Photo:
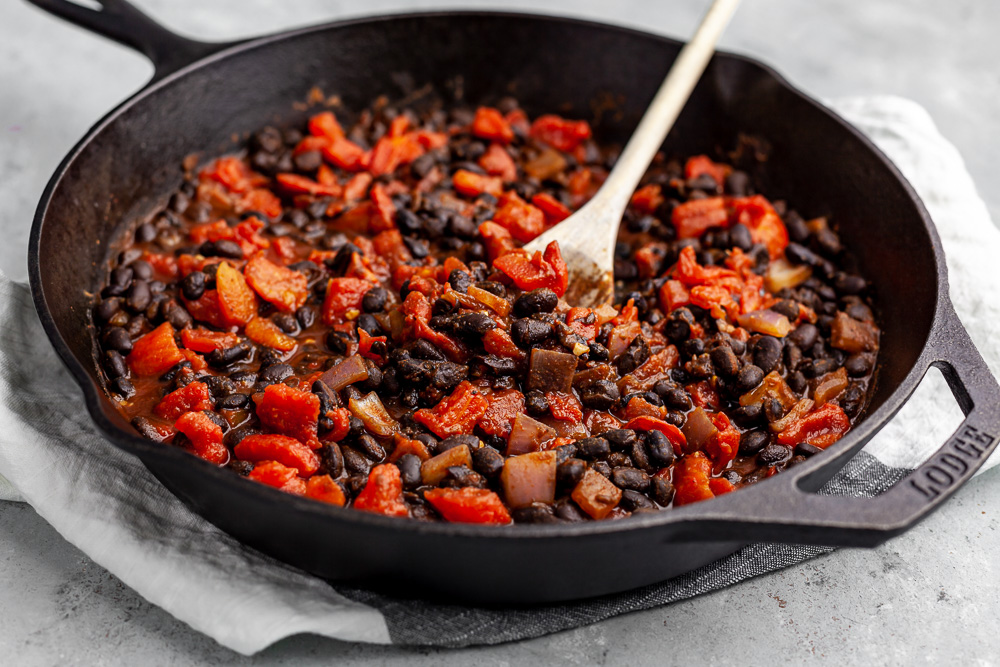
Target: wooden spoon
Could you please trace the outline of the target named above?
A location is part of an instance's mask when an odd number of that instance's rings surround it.
[[[687,101],[711,58],[717,41],[741,0],[714,0],[690,42],[684,46],[602,187],[591,200],[567,219],[544,233],[525,246],[529,252],[543,251],[550,242],[557,241],[569,271],[569,287],[564,298],[573,306],[594,307],[611,302],[613,295],[613,272],[614,250],[620,222],[633,193]]]

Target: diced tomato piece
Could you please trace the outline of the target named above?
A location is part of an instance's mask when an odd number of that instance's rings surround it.
[[[568,270],[562,259],[557,242],[553,241],[548,245],[543,253],[536,252],[533,256],[523,249],[512,250],[494,261],[494,268],[508,276],[519,289],[528,291],[539,288],[549,288],[561,297],[565,292],[568,285]]]
[[[240,340],[238,335],[227,332],[217,332],[199,327],[195,329],[185,329],[181,331],[181,340],[184,347],[195,352],[206,353],[219,349],[226,349],[238,344]]]
[[[367,483],[355,500],[353,506],[356,509],[389,516],[404,517],[408,516],[409,512],[403,499],[401,475],[398,468],[392,464],[382,464],[374,467],[370,472]]]
[[[245,331],[246,336],[256,343],[284,352],[292,351],[297,345],[296,340],[283,332],[277,325],[267,318],[255,316],[246,324]]]
[[[352,177],[343,188],[343,198],[347,201],[356,201],[364,198],[373,180],[372,175],[367,173],[359,173]]]
[[[769,201],[761,194],[748,197],[741,197],[731,198],[730,203],[735,219],[749,228],[754,242],[764,244],[768,249],[771,259],[775,259],[781,256],[788,244],[789,240],[786,227]]]
[[[481,175],[464,169],[459,169],[453,175],[452,180],[455,191],[462,195],[470,197],[476,197],[484,193],[490,194],[495,197],[500,197],[503,192],[503,183],[501,178]]]
[[[161,253],[153,253],[148,251],[143,254],[142,259],[151,265],[154,271],[156,277],[172,280],[178,277],[179,273],[179,268],[177,259],[170,255]]]
[[[499,356],[516,359],[523,359],[525,354],[513,341],[509,334],[501,328],[496,328],[487,332],[483,337],[483,344],[487,353]]]
[[[505,228],[491,221],[487,221],[480,224],[478,230],[491,260],[494,260],[515,248],[515,243],[509,231]]]
[[[359,327],[358,332],[359,338],[358,349],[357,353],[362,356],[380,363],[384,361],[384,357],[382,355],[372,351],[373,344],[380,342],[385,344],[388,340],[386,336],[372,336],[365,330]]]
[[[659,295],[661,307],[668,313],[682,306],[690,304],[690,294],[688,290],[680,281],[674,280],[667,280],[660,289]]]
[[[832,403],[826,403],[794,422],[778,434],[777,439],[779,443],[787,445],[794,445],[805,442],[824,449],[840,439],[851,427],[850,420],[841,407]]]
[[[734,485],[728,480],[724,478],[711,478],[708,484],[710,490],[716,497],[735,490]]]
[[[600,324],[596,314],[591,308],[586,308],[572,307],[566,315],[566,324],[577,334],[589,341],[594,341],[599,330]]]
[[[181,351],[184,355],[187,361],[191,363],[191,370],[197,372],[207,368],[207,363],[202,355],[190,350],[182,349]]]
[[[425,149],[415,134],[407,134],[395,137],[388,135],[382,137],[376,144],[371,154],[368,169],[373,176],[379,176],[393,173],[399,166],[410,163],[424,153]]]
[[[349,277],[333,278],[329,280],[323,308],[323,319],[325,324],[331,325],[339,321],[350,309],[359,309],[364,295],[373,286],[371,282],[362,279]]]
[[[297,242],[291,238],[286,236],[277,238],[272,241],[271,247],[279,261],[284,265],[292,264],[300,259]]]
[[[126,360],[133,373],[139,376],[158,375],[165,372],[184,359],[184,355],[178,347],[174,335],[174,330],[169,322],[165,322],[141,337],[133,343],[133,349],[127,356]]]
[[[711,311],[711,316],[715,318],[720,318],[725,317],[727,310],[735,308],[738,314],[738,306],[732,298],[729,291],[723,287],[707,285],[699,285],[691,288],[690,293],[690,300],[692,304]]]
[[[510,514],[497,494],[491,490],[468,487],[462,488],[434,488],[425,492],[424,497],[441,515],[446,521],[460,523],[491,524],[511,524]]]
[[[348,408],[337,408],[327,412],[327,416],[331,419],[333,425],[331,429],[323,434],[323,440],[328,441],[334,441],[338,442],[346,437],[350,430],[350,420],[352,416]]]
[[[731,423],[727,415],[722,412],[709,416],[718,432],[704,444],[704,449],[706,453],[713,462],[715,472],[719,474],[735,457],[739,448],[740,440],[740,433]]]
[[[305,495],[307,488],[307,483],[298,476],[298,471],[294,468],[286,466],[276,461],[265,461],[255,465],[248,478],[255,481],[295,495]]]
[[[532,124],[530,130],[530,136],[559,150],[566,152],[571,151],[591,136],[591,129],[587,121],[571,121],[556,115],[549,114],[538,117]]]
[[[261,255],[257,255],[248,262],[244,269],[244,274],[246,282],[259,296],[273,305],[282,312],[293,313],[303,306],[308,296],[308,281],[305,275],[297,271],[272,263]]]
[[[572,423],[581,423],[583,416],[582,407],[579,401],[571,394],[560,392],[546,392],[545,396],[550,406],[550,412],[555,419]]]
[[[517,168],[513,159],[504,147],[494,142],[479,159],[478,162],[481,167],[486,170],[488,174],[499,177],[503,181],[510,182],[516,180],[517,176]]]
[[[377,183],[371,187],[370,196],[373,207],[373,212],[370,218],[368,232],[374,234],[388,230],[392,230],[396,229],[395,221],[396,211],[396,207],[385,188],[381,183]]]
[[[353,142],[342,136],[328,142],[320,149],[324,158],[332,164],[347,171],[359,171],[365,167],[366,151]]]
[[[394,437],[394,447],[392,452],[388,458],[388,462],[394,463],[407,454],[412,454],[418,457],[422,462],[427,460],[432,457],[425,444],[418,440],[407,438],[397,433]]]
[[[207,241],[230,240],[234,238],[234,232],[228,225],[225,220],[219,220],[209,223],[203,223],[192,226],[189,231],[189,237],[195,243],[201,244]]]
[[[641,188],[634,193],[630,202],[632,207],[643,213],[650,214],[655,213],[665,200],[663,195],[661,186],[657,184],[650,184]]]
[[[229,460],[229,453],[223,443],[223,433],[221,427],[202,412],[192,412],[183,413],[175,424],[175,428],[187,437],[191,445],[190,450],[196,455],[205,460],[217,465],[224,465]]]
[[[514,388],[494,392],[488,397],[489,405],[478,423],[479,428],[488,434],[505,438],[509,436],[514,418],[524,410],[524,398],[522,393]]]
[[[545,216],[542,210],[535,206],[524,201],[512,190],[500,197],[499,206],[494,215],[493,222],[507,229],[514,238],[523,243],[531,241],[545,230]]]
[[[691,396],[693,402],[696,407],[701,407],[710,410],[717,410],[719,406],[719,397],[717,392],[713,386],[707,381],[702,381],[684,386]]]
[[[324,136],[319,136],[311,135],[305,137],[297,143],[291,155],[296,156],[309,152],[320,151],[331,143],[331,139]]]
[[[402,233],[397,229],[393,228],[382,232],[376,235],[372,240],[373,245],[376,253],[386,261],[391,270],[395,271],[399,267],[405,264],[412,259],[412,254],[403,241]]]
[[[310,498],[337,506],[342,507],[346,504],[346,497],[342,487],[328,475],[317,475],[309,478],[306,482],[306,490],[305,495]]]
[[[439,347],[452,361],[462,361],[466,356],[461,346],[455,341],[446,335],[431,328],[428,323],[431,316],[431,307],[426,297],[418,291],[411,291],[403,303],[402,309],[405,315],[404,325],[410,329],[415,337],[426,340]]]
[[[254,462],[272,460],[297,470],[301,476],[310,476],[318,470],[320,462],[318,455],[311,449],[294,438],[277,434],[255,434],[244,437],[234,448],[234,453],[238,459]]]
[[[185,307],[194,319],[209,324],[218,328],[229,328],[230,325],[223,316],[220,307],[218,292],[217,290],[206,290],[199,299],[192,301],[181,296]]]
[[[308,122],[308,129],[310,133],[315,136],[322,137],[332,140],[344,136],[344,132],[333,111],[325,111],[311,117]]]
[[[239,243],[245,255],[250,255],[258,250],[262,250],[270,247],[270,241],[260,236],[258,232],[264,228],[265,224],[263,221],[255,217],[248,217],[232,228],[232,238]]]
[[[211,410],[213,406],[208,386],[204,383],[195,381],[188,384],[167,394],[154,408],[154,414],[162,419],[175,420],[183,414],[187,412],[207,410]]]
[[[470,129],[472,134],[481,138],[506,144],[514,138],[514,132],[505,118],[497,109],[490,107],[481,107],[477,110]]]
[[[676,205],[670,217],[680,239],[700,237],[707,230],[714,227],[728,227],[728,214],[724,197],[708,197],[708,198],[692,200]]]
[[[247,212],[252,212],[259,213],[270,219],[277,218],[283,211],[281,200],[273,193],[269,189],[263,188],[255,188],[246,192],[240,199],[237,205],[237,210],[242,213]]]
[[[727,165],[714,162],[706,155],[691,156],[686,162],[684,172],[686,179],[691,180],[705,174],[710,175],[718,186],[723,186],[728,175],[731,170]]]
[[[219,265],[216,275],[216,284],[218,295],[219,309],[223,320],[230,325],[244,325],[257,314],[257,302],[254,293],[247,284],[244,276],[227,262],[223,261]]]
[[[462,381],[451,395],[440,401],[434,408],[417,410],[414,415],[414,420],[422,424],[440,437],[444,437],[466,433],[470,433],[475,424],[485,413],[489,405],[487,400],[474,385],[467,381]]]
[[[679,453],[683,450],[687,443],[686,438],[681,430],[677,427],[661,419],[648,416],[641,416],[630,420],[624,428],[644,431],[657,430],[664,434]]]
[[[571,210],[553,196],[546,193],[539,193],[532,197],[531,203],[542,211],[548,225],[553,225],[563,221],[571,215]]]
[[[260,178],[252,172],[242,159],[235,157],[224,157],[218,159],[200,173],[200,178],[214,180],[225,186],[229,191],[239,193],[245,192],[255,185],[261,185]]]
[[[342,187],[338,184],[329,184],[325,185],[301,175],[292,173],[280,173],[275,176],[276,183],[285,191],[292,194],[306,194],[318,196],[340,197],[342,193]]]
[[[673,504],[677,507],[716,497],[709,486],[712,465],[709,459],[699,450],[682,458],[674,467],[674,473],[673,483],[675,490]]]
[[[292,437],[313,449],[319,448],[321,444],[318,439],[317,432],[320,404],[319,397],[311,392],[295,389],[281,383],[267,386],[257,403],[257,415],[264,427],[274,432]]]

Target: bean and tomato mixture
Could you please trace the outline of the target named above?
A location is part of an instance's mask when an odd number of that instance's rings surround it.
[[[243,151],[191,171],[162,211],[139,225],[114,263],[93,315],[107,390],[142,436],[180,448],[257,483],[353,509],[415,519],[494,524],[604,520],[698,502],[756,482],[822,451],[845,434],[866,404],[879,342],[865,279],[850,271],[839,237],[823,217],[809,220],[755,190],[750,176],[763,159],[760,145],[746,139],[721,162],[701,154],[681,161],[658,157],[631,201],[616,247],[616,302],[590,310],[564,301],[569,278],[557,244],[531,255],[520,246],[570,215],[595,193],[613,165],[616,150],[595,143],[587,122],[546,115],[531,119],[509,98],[494,108],[439,110],[420,114],[380,102],[353,117],[341,110],[315,113],[304,128],[264,128],[252,136]]]

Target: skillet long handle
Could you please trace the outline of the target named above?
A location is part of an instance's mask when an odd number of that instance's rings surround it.
[[[940,506],[979,469],[1000,443],[1000,387],[946,297],[939,306],[937,321],[919,364],[924,369],[934,366],[941,370],[965,417],[961,425],[931,457],[881,495],[871,498],[819,495],[802,491],[793,470],[777,477],[785,477],[785,486],[777,489],[747,489],[731,496],[746,495],[740,504],[748,519],[738,520],[723,516],[699,517],[714,525],[718,533],[734,539],[819,544],[830,546],[876,546],[912,527]]]
[[[152,61],[155,71],[151,81],[155,81],[215,51],[229,44],[200,42],[180,36],[168,30],[125,0],[96,0],[101,6],[100,10],[91,9],[69,0],[26,0],[42,9],[81,27],[109,38],[142,53]]]

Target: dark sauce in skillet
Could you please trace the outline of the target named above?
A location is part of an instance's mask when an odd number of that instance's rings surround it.
[[[305,127],[255,132],[243,151],[194,170],[160,213],[138,225],[113,266],[93,315],[107,391],[142,435],[188,451],[257,482],[330,503],[413,519],[489,523],[602,520],[698,502],[758,481],[819,453],[847,432],[868,401],[879,343],[865,278],[847,270],[850,260],[828,220],[807,217],[757,191],[751,174],[766,166],[760,145],[744,137],[729,154],[656,160],[624,218],[616,249],[614,307],[576,309],[560,298],[568,285],[557,246],[531,258],[518,247],[587,202],[607,175],[616,153],[593,140],[588,124],[549,115],[530,120],[509,98],[494,108],[436,110],[422,115],[379,102],[344,127],[332,111],[317,113]]]

